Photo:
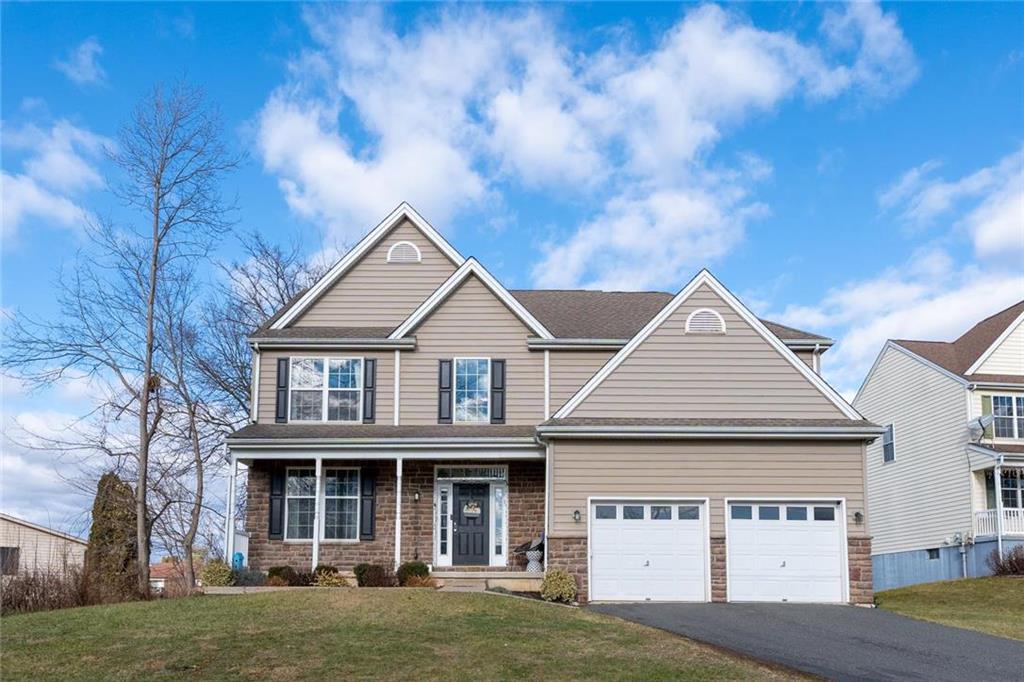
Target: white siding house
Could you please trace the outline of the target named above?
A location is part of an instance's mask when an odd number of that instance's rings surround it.
[[[84,562],[85,551],[87,543],[82,539],[5,514],[0,514],[0,562],[3,575],[10,575],[40,571],[58,571],[67,566],[81,566]]]
[[[853,403],[866,418],[890,430],[886,437],[866,446],[868,508],[872,524],[872,559],[875,590],[931,581],[987,574],[990,555],[1024,543],[1024,323],[1024,301],[982,321],[953,342],[891,340],[884,346]]]

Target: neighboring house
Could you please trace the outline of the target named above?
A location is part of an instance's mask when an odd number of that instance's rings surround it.
[[[182,594],[188,592],[189,586],[185,576],[185,566],[174,558],[163,560],[150,566],[150,589],[156,593],[163,594]],[[201,562],[197,560],[194,567],[196,574],[200,572],[202,568]]]
[[[1005,551],[1024,540],[1024,301],[984,320],[952,342],[888,340],[854,400],[855,407],[869,419],[887,429],[884,437],[869,447],[867,465],[869,508],[872,521],[874,582],[878,590],[923,582],[988,574],[987,558],[1000,547]]]
[[[77,537],[23,520],[0,512],[0,569],[4,576],[26,573],[60,571],[69,566],[81,566],[84,562],[84,558],[87,542]]]
[[[679,293],[507,290],[476,260],[464,257],[405,203],[366,236],[320,280],[284,307],[248,339],[254,351],[252,422],[228,438],[232,460],[248,466],[247,500],[248,564],[259,570],[284,563],[307,570],[322,562],[347,570],[360,561],[392,565],[418,558],[448,577],[524,570],[524,561],[510,552],[520,543],[544,536],[546,568],[565,568],[576,577],[584,600],[871,602],[872,597],[863,467],[865,444],[881,434],[828,386],[815,370],[831,340],[758,319],[707,271],[701,271]],[[228,555],[234,556],[233,533],[227,533]],[[234,509],[233,483],[227,509]]]

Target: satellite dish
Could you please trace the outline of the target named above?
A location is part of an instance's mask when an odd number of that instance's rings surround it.
[[[987,414],[972,420],[968,423],[972,438],[979,439],[983,436],[986,429],[994,423],[994,416],[990,414]]]

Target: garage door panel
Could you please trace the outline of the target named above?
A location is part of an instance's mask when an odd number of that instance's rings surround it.
[[[594,600],[651,601],[706,601],[706,511],[702,508],[696,518],[687,518],[692,512],[692,502],[681,519],[675,501],[596,502],[591,509],[590,598]],[[624,518],[624,506],[636,517],[642,509],[642,518]],[[599,506],[607,518],[597,518]]]
[[[731,504],[727,512],[727,563],[729,600],[737,601],[839,602],[843,600],[843,545],[842,526],[836,519],[842,518],[839,510],[835,510],[833,520],[815,520],[814,507],[822,504],[774,502],[769,503],[745,502]],[[829,509],[825,509],[821,516],[829,517]],[[740,507],[734,515],[733,506]]]

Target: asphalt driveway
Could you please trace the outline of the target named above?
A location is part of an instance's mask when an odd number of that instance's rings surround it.
[[[1005,682],[1024,680],[1024,642],[906,618],[883,610],[841,606],[781,604],[642,604],[591,604],[592,610],[679,634],[686,637],[835,680],[940,680],[981,682],[989,680]]]

